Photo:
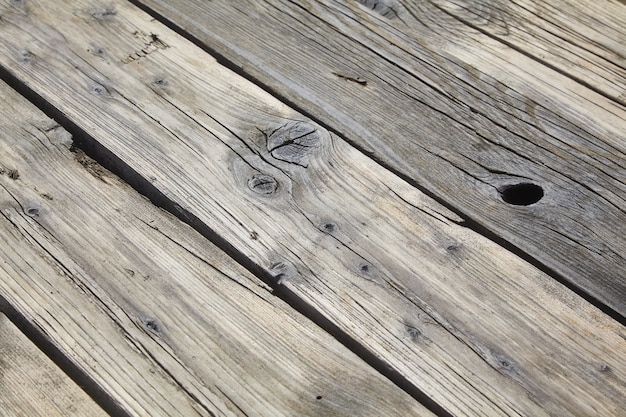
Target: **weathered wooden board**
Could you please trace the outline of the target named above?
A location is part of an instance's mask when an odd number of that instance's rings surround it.
[[[70,135],[5,86],[0,83],[0,170],[0,284],[0,294],[38,329],[102,391],[130,415],[156,416],[195,415],[301,416],[410,415],[434,417],[424,407],[319,328],[270,293],[269,288],[187,226],[157,208],[83,154],[69,152]],[[26,405],[9,405],[20,415],[34,415]],[[88,412],[77,402],[75,415],[87,416],[99,414]],[[33,396],[33,410],[46,406],[45,401]],[[1,386],[11,388],[10,376],[5,375]],[[39,361],[23,369],[39,368]],[[58,398],[59,405],[66,404],[67,398]],[[8,394],[2,390],[0,404]]]
[[[617,0],[588,1],[582,0],[533,1],[525,0],[512,1],[498,0],[434,0],[433,3],[471,27],[475,28],[518,50],[620,103],[626,105],[626,58],[625,54],[626,34],[626,4]]]
[[[626,317],[626,283],[623,266],[626,262],[626,112],[624,106],[575,82],[584,66],[563,65],[562,69],[579,68],[567,77],[528,57],[534,50],[522,53],[465,24],[449,14],[460,2],[316,1],[293,2],[273,0],[259,2],[142,0],[252,77],[344,136],[369,154],[437,196],[460,213],[526,253]],[[570,23],[590,38],[589,53],[614,57],[596,77],[607,77],[606,85],[597,84],[597,89],[614,98],[623,94],[626,39],[626,6],[606,3],[613,16],[597,25],[599,33],[585,25],[595,14]],[[530,203],[535,194],[524,183],[541,187],[545,197],[534,205],[507,205],[504,196]],[[481,14],[498,13],[498,2],[471,2],[469,7],[481,8]],[[605,7],[602,0],[582,9],[570,8],[567,14]],[[595,65],[587,69],[586,84],[595,76]],[[520,2],[505,2],[513,12]],[[375,13],[358,3],[365,3],[376,9]],[[509,21],[512,32],[516,21]]]
[[[0,313],[0,416],[7,417],[68,417],[72,416],[83,417],[102,417],[107,415],[100,407],[13,325],[5,315]]]
[[[0,64],[118,158],[117,166],[131,182],[142,184],[148,194],[158,190],[174,202],[178,215],[199,227],[204,225],[273,276],[281,291],[297,297],[331,321],[452,414],[472,416],[489,415],[586,415],[619,416],[625,407],[626,330],[544,274],[492,242],[457,224],[462,220],[337,137],[221,66],[199,49],[127,3],[112,0],[101,6],[93,2],[74,1],[59,9],[53,1],[31,1],[25,6],[2,9]],[[556,203],[549,194],[545,200]]]

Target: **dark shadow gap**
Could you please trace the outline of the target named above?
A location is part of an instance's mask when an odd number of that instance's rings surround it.
[[[450,417],[449,413],[403,376],[349,335],[285,287],[276,285],[276,280],[262,267],[256,264],[200,220],[169,199],[152,184],[127,165],[118,157],[88,135],[67,117],[3,67],[0,67],[0,78],[64,127],[74,138],[74,145],[129,184],[138,192],[148,198],[153,204],[166,210],[190,226],[267,284],[273,288],[275,294],[336,339],[384,376],[440,417]],[[232,62],[159,14],[134,0],[129,0],[134,4],[214,57],[222,65],[261,88],[286,104],[335,134],[355,148],[367,155],[378,164],[404,180],[426,195],[465,219],[462,225],[496,243],[537,268],[559,282],[621,324],[626,326],[626,317],[611,308],[571,283],[566,278],[492,231],[482,224],[422,186],[413,179],[369,152],[317,118],[306,110],[259,80],[252,77]],[[6,306],[7,315],[16,326],[59,366],[67,375],[75,381],[106,411],[113,416],[128,417],[129,413],[93,380],[52,344],[43,332],[28,321],[10,306]]]
[[[25,317],[18,311],[0,294],[0,312],[4,313],[11,322],[70,378],[108,414],[113,417],[132,417],[132,415],[104,389],[74,362],[52,343],[45,333],[45,332]]]
[[[130,0],[128,1],[150,15],[155,19],[215,58],[218,63],[254,84],[287,105],[339,137],[350,145],[364,154],[381,166],[399,177],[430,198],[464,219],[463,225],[473,231],[492,241],[532,265],[564,286],[622,325],[626,327],[626,316],[617,311],[569,280],[565,276],[499,235],[482,222],[460,208],[455,206],[421,185],[417,181],[350,139],[345,135],[315,116],[304,108],[283,95],[267,84],[248,73],[226,57],[178,25],[139,0]]]
[[[94,139],[57,109],[0,65],[0,78],[33,103],[48,116],[56,121],[73,136],[73,147],[79,148],[88,156],[130,185],[133,189],[147,198],[155,205],[167,211],[191,227],[262,281],[272,288],[274,294],[330,335],[380,373],[439,417],[452,417],[452,415],[394,369],[329,320],[287,288],[278,284],[277,279],[261,266],[255,263],[193,214],[182,208],[176,203],[168,198],[149,181],[134,170],[108,149]],[[129,417],[128,413],[117,403],[90,377],[53,345],[42,331],[29,322],[10,306],[6,309],[11,312],[10,317],[26,335],[72,379],[78,383],[103,409],[115,417]]]

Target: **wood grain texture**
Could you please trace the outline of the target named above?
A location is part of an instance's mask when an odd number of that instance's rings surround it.
[[[69,134],[4,85],[0,84],[0,155],[0,273],[0,294],[21,314],[36,327],[72,362],[131,416],[294,416],[435,416],[320,329],[271,294],[269,288],[188,227],[157,208],[80,152],[71,153]],[[26,392],[33,404],[9,402],[9,408],[1,408],[0,415],[52,415],[69,401],[61,386],[57,390],[66,397],[56,398],[57,408],[47,409],[51,401]],[[0,405],[10,399],[19,381],[10,366],[1,379]],[[77,401],[58,415],[98,416]],[[47,372],[40,361],[26,364],[22,372]],[[3,326],[0,353],[6,339]],[[53,394],[42,381],[41,390]],[[13,360],[3,354],[0,363]]]
[[[4,314],[0,314],[0,415],[4,417],[103,417],[107,415],[101,408],[30,341],[14,326]]]
[[[607,78],[606,85],[596,84],[603,96],[574,80],[584,77],[579,72],[564,76],[532,56],[534,49],[522,52],[506,44],[450,14],[459,2],[336,1],[305,1],[297,3],[278,0],[255,2],[142,0],[256,80],[338,132],[361,149],[436,196],[465,217],[533,257],[559,275],[626,317],[626,284],[622,265],[626,264],[626,168],[626,110],[617,99],[623,92],[624,25],[619,25],[626,15],[623,5],[606,5],[614,13],[600,33],[588,28],[590,16],[567,23],[580,31],[570,34],[583,45],[588,38],[590,53],[614,57],[597,76]],[[527,206],[506,204],[501,193],[512,185],[529,183],[543,187],[544,199]],[[564,15],[583,11],[572,6],[567,12],[546,14],[546,19],[565,19]],[[586,84],[596,77],[595,65],[589,65]],[[507,10],[517,11],[519,2],[508,2]],[[481,14],[489,14],[491,9],[483,5]],[[599,1],[587,8],[603,8]],[[539,7],[551,8],[544,2],[537,2]],[[563,68],[583,68],[562,63]],[[470,2],[468,8],[485,3]]]
[[[489,35],[511,47],[524,53],[544,64],[622,104],[626,105],[626,57],[624,47],[626,43],[626,6],[614,0],[607,0],[590,2],[581,0],[537,1],[522,1],[476,0],[469,1],[447,0],[434,0],[433,3],[469,26]]]
[[[275,277],[279,290],[291,292],[327,318],[453,415],[619,416],[625,407],[626,350],[625,329],[547,276],[494,243],[459,225],[461,219],[329,132],[221,66],[202,51],[127,3],[112,1],[101,7],[92,2],[73,1],[59,10],[53,1],[30,1],[27,8],[2,10],[0,63],[121,160],[119,168],[148,181],[177,205],[180,218],[195,218]]]

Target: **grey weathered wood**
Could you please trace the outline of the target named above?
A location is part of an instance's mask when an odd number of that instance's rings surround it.
[[[461,2],[357,1],[336,2],[327,0],[297,2],[270,0],[261,2],[192,0],[186,1],[141,0],[251,76],[358,145],[362,149],[452,206],[457,212],[509,242],[622,315],[626,317],[626,283],[623,266],[626,262],[626,112],[619,98],[623,93],[626,46],[626,6],[609,2],[587,2],[589,6],[574,7],[550,14],[544,18],[563,20],[566,16],[581,15],[551,37],[569,37],[580,44],[569,55],[556,48],[553,56],[527,57],[543,47],[524,43],[540,29],[530,29],[530,35],[514,41],[521,52],[477,30],[449,14],[453,10],[467,21],[469,12],[457,11]],[[520,2],[472,2],[467,7],[480,10],[481,16],[498,16],[507,10],[519,19],[502,18],[513,36],[526,28]],[[545,198],[528,207],[505,204],[499,192],[509,185],[533,183],[544,188]],[[581,48],[587,49],[586,57],[598,55],[590,64],[570,65],[566,62]],[[613,100],[573,81],[580,78]],[[481,31],[498,31],[497,18]],[[559,68],[568,77],[550,69],[536,58]],[[536,8],[560,7],[543,1]],[[609,60],[603,69],[598,68],[605,58]],[[512,4],[500,13],[502,3]],[[602,23],[595,25],[596,11]],[[583,16],[591,8],[595,14]]]
[[[109,1],[103,6],[77,0],[60,10],[53,1],[31,1],[26,8],[2,9],[4,25],[0,27],[0,64],[116,156],[129,179],[144,178],[175,203],[180,218],[194,217],[275,277],[280,291],[290,292],[331,321],[453,415],[620,416],[625,406],[626,348],[624,328],[550,278],[496,244],[458,224],[461,219],[335,136],[223,67],[200,50],[125,2]]]
[[[80,152],[71,154],[69,134],[0,82],[0,231],[0,294],[105,393],[132,416],[193,416],[198,415],[297,416],[434,416],[410,396],[377,373],[338,342],[271,294],[268,287],[191,229],[157,208]],[[54,376],[60,386],[50,389],[50,366],[12,350],[6,351],[6,344],[14,342],[0,319],[0,416],[72,415],[97,416],[103,412],[90,411],[89,403],[68,390],[62,377]],[[21,376],[39,374],[38,390],[20,384]]]
[[[0,416],[7,417],[103,417],[108,415],[84,392],[11,323],[5,315],[0,313]]]
[[[488,0],[434,0],[433,3],[470,26],[485,33],[551,67],[622,104],[626,104],[626,58],[624,54],[624,45],[626,41],[626,12],[624,3],[614,0],[591,1],[579,0],[536,1],[521,0],[515,1]]]

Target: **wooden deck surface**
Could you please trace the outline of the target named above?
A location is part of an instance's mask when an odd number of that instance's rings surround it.
[[[626,409],[626,5],[623,1],[387,0],[212,0],[0,0],[0,385],[0,416],[468,416],[623,416]]]

